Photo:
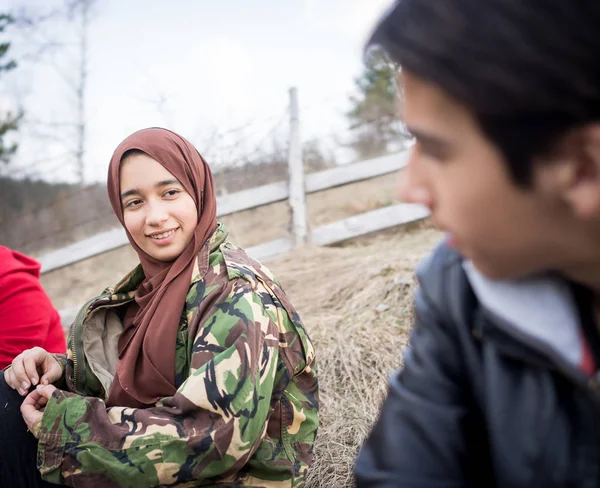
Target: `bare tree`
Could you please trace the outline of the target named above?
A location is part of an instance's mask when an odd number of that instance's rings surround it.
[[[97,0],[68,0],[68,7],[69,17],[77,24],[78,30],[78,53],[79,55],[78,78],[75,85],[76,101],[76,119],[77,143],[75,154],[78,178],[80,185],[84,185],[85,175],[84,171],[85,167],[84,157],[85,153],[86,129],[86,110],[85,99],[87,86],[89,53],[88,46],[88,36],[90,20],[90,9],[92,5]]]
[[[27,69],[31,70],[31,80],[38,79],[49,80],[48,85],[58,89],[59,93],[53,93],[48,103],[26,106],[21,126],[28,137],[26,159],[21,158],[0,183],[3,188],[0,192],[1,219],[7,227],[19,229],[18,233],[11,233],[12,245],[25,249],[25,243],[33,243],[40,248],[52,248],[57,245],[65,244],[115,223],[107,220],[104,190],[96,185],[85,186],[86,132],[86,97],[88,88],[90,56],[89,43],[90,27],[94,19],[97,0],[44,0],[38,7],[28,4],[15,14],[15,23],[19,30],[19,42],[13,43],[20,48],[18,59],[25,69],[15,88],[20,93],[28,83]],[[65,179],[65,163],[74,169],[78,185],[57,182]],[[28,194],[27,202],[17,206],[11,204],[22,194]],[[67,177],[71,179],[73,172],[69,171]]]
[[[10,143],[6,142],[5,137],[18,129],[18,124],[21,114],[14,114],[9,111],[0,115],[0,162],[8,162],[10,158],[15,152],[17,148],[16,143]],[[7,60],[5,57],[7,55],[11,45],[11,42],[0,42],[0,74],[8,72],[16,68],[17,64],[14,59]],[[8,14],[0,13],[0,33],[3,33],[8,26],[14,23],[14,18]]]
[[[16,13],[16,23],[26,37],[28,49],[21,58],[32,66],[48,67],[56,74],[66,88],[67,96],[64,103],[69,107],[59,112],[66,115],[40,117],[36,110],[28,110],[22,126],[27,126],[28,131],[35,139],[59,143],[67,148],[67,157],[74,163],[76,178],[80,185],[85,184],[85,161],[87,128],[86,121],[86,99],[89,75],[89,29],[94,17],[93,8],[98,0],[58,0],[44,5],[44,9],[23,8]]]

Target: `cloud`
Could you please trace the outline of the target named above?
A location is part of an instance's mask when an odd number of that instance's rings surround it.
[[[108,150],[112,150],[122,139],[135,130],[154,125],[167,127],[193,139],[217,128],[234,125],[240,120],[245,120],[257,110],[255,98],[248,94],[252,92],[249,80],[257,78],[254,74],[255,65],[251,55],[242,44],[230,38],[223,37],[189,44],[182,50],[180,44],[177,50],[166,47],[165,52],[158,55],[161,60],[157,69],[148,64],[143,70],[141,66],[129,66],[128,83],[123,86],[111,86],[110,92],[97,90],[91,108],[95,109],[93,125],[88,141],[88,152],[93,174],[104,178]]]
[[[195,49],[190,50],[181,61],[180,72],[186,72],[185,79],[174,80],[175,90],[192,95],[190,102],[196,102],[197,111],[209,110],[216,114],[226,115],[234,120],[254,110],[254,99],[241,87],[245,87],[244,80],[252,80],[255,64],[251,55],[241,43],[229,38],[216,38],[198,45]]]

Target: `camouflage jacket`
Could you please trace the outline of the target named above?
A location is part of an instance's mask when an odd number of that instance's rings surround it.
[[[66,388],[55,392],[45,409],[38,433],[38,467],[44,479],[53,483],[90,488],[97,487],[215,486],[222,487],[301,487],[312,458],[318,422],[318,389],[313,346],[299,317],[271,272],[226,240],[226,230],[220,225],[210,243],[199,254],[181,318],[176,347],[176,395],[159,400],[154,407],[145,409],[118,407],[107,408],[104,401],[116,369],[118,337],[122,329],[120,314],[143,278],[141,267],[137,267],[117,285],[86,304],[79,313],[71,329],[65,372]]]

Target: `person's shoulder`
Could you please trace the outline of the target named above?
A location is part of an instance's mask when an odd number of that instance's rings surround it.
[[[464,258],[444,241],[437,245],[434,249],[419,262],[416,269],[416,273],[420,284],[432,290],[437,287],[444,286],[447,282],[455,280],[465,275],[463,267]]]
[[[464,258],[454,249],[445,242],[442,242],[427,256],[421,261],[417,267],[416,273],[419,286],[419,292],[429,305],[436,309],[438,313],[459,322],[465,321],[467,313],[475,306],[474,297],[464,266]]]
[[[26,255],[2,246],[0,246],[0,294],[8,289],[15,292],[16,288],[24,286],[29,287],[33,286],[41,288],[39,280],[41,266],[36,260]]]
[[[229,290],[228,293],[236,295],[239,299],[244,289],[249,294],[256,292],[261,285],[264,275],[261,270],[262,264],[248,256],[244,250],[234,245],[229,241],[225,241],[212,250],[208,256],[208,263],[205,256],[199,256],[192,272],[192,277],[188,294],[188,301],[191,297],[195,303],[199,295],[207,296],[216,290]]]
[[[241,279],[247,281],[254,289],[262,281],[275,281],[274,277],[268,268],[257,260],[248,255],[245,250],[228,241],[219,246],[223,256],[224,264],[226,268],[227,274],[229,280]]]
[[[3,307],[10,302],[13,306],[17,304],[44,316],[48,317],[51,321],[60,323],[60,317],[42,285],[40,278],[40,265],[38,261],[24,254],[4,248],[0,252],[0,303]]]

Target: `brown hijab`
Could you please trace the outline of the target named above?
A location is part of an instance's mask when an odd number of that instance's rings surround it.
[[[193,145],[181,136],[162,128],[148,128],[136,132],[125,139],[116,149],[110,162],[107,185],[110,201],[114,211],[126,231],[131,244],[139,256],[145,277],[135,294],[135,304],[128,309],[124,322],[124,330],[118,342],[119,358],[116,374],[106,402],[108,406],[149,407],[154,405],[158,398],[175,395],[175,362],[176,340],[180,319],[189,287],[193,265],[197,255],[216,229],[216,203],[212,174],[207,164]],[[125,227],[120,195],[120,165],[124,155],[128,150],[139,150],[157,161],[180,181],[182,185],[195,201],[198,212],[198,223],[191,241],[178,258],[171,262],[161,262],[151,257],[139,248]]]

